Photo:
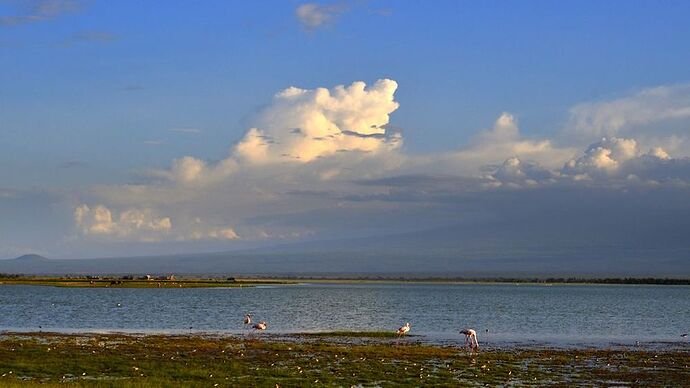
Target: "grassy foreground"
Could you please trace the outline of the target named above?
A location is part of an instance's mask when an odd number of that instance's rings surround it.
[[[134,387],[189,386],[249,386],[284,387],[314,385],[339,386],[384,386],[524,385],[650,385],[683,386],[690,381],[690,353],[686,350],[651,351],[631,350],[579,350],[529,349],[483,350],[476,355],[457,348],[416,344],[407,339],[382,338],[374,333],[364,342],[361,337],[351,343],[330,341],[327,336],[300,335],[291,338],[264,336],[229,337],[98,334],[5,333],[0,336],[0,387],[16,387],[40,384],[44,386]]]

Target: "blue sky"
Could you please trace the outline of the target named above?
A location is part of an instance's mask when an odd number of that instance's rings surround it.
[[[18,1],[0,1],[0,189],[5,192],[0,223],[0,257],[31,250],[54,256],[154,253],[222,249],[297,240],[413,230],[417,219],[429,219],[424,227],[450,222],[432,212],[389,218],[392,204],[366,203],[382,213],[380,226],[368,228],[365,220],[354,222],[349,232],[336,228],[343,216],[329,212],[322,225],[307,225],[298,214],[330,209],[361,189],[351,182],[405,175],[446,175],[485,179],[486,172],[515,157],[572,178],[589,172],[563,169],[566,162],[587,156],[588,147],[606,136],[637,140],[633,151],[628,144],[609,140],[598,148],[621,147],[618,165],[607,170],[606,180],[618,179],[623,163],[644,157],[650,148],[660,147],[682,166],[662,175],[670,181],[682,180],[688,154],[687,84],[690,80],[690,28],[687,23],[690,3],[683,1],[545,1],[417,2],[353,1],[306,3],[298,1],[244,2],[235,1],[165,2],[50,0]],[[372,88],[380,78],[394,80],[397,109],[386,109],[386,137],[399,132],[404,142],[389,156],[390,141],[347,146],[349,151],[377,154],[377,161],[345,160],[325,151],[317,163],[307,162],[287,168],[276,161],[244,162],[235,148],[253,126],[275,139],[289,129],[267,119],[267,113],[289,122],[308,101],[277,101],[273,95],[291,86],[307,90],[364,82]],[[175,206],[147,195],[120,194],[121,190],[179,190],[174,162],[186,156],[205,163],[202,173],[217,174],[214,182]],[[121,225],[106,230],[92,229],[95,206],[107,208],[114,223],[130,209],[152,226],[165,219],[172,221],[166,238],[155,234],[155,226],[143,237]],[[295,186],[341,195],[315,204],[305,196],[295,200]],[[255,199],[238,212],[220,200],[229,195]],[[293,178],[284,186],[274,184],[276,171]],[[233,165],[232,172],[211,172],[223,161]],[[75,212],[82,204],[90,209],[75,225]],[[214,220],[197,230],[188,223],[209,218]],[[256,191],[274,193],[264,202],[251,194]],[[319,174],[321,181],[305,179],[304,175]],[[290,212],[291,222],[277,222]],[[356,175],[341,173],[361,169]],[[501,146],[487,146],[498,139]]]

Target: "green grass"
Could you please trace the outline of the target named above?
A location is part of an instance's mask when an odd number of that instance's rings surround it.
[[[44,333],[18,334],[0,334],[0,387],[20,387],[41,384],[45,386],[109,387],[222,386],[239,386],[294,387],[307,385],[348,386],[354,385],[391,387],[429,385],[455,386],[460,385],[646,385],[684,386],[690,378],[690,352],[681,350],[657,351],[590,349],[571,350],[557,349],[521,349],[483,350],[476,355],[459,348],[427,345],[383,337],[367,344],[333,342],[318,336],[306,341],[297,336],[292,338],[264,336],[240,337],[214,337],[187,335],[172,336],[152,335],[148,336],[88,334],[71,335]],[[361,333],[350,333],[355,340]],[[349,336],[344,331],[334,336]]]
[[[317,338],[332,338],[336,337],[355,338],[397,338],[398,336],[396,332],[390,331],[332,331],[328,332],[300,333],[299,336]],[[406,335],[409,337],[410,335]]]

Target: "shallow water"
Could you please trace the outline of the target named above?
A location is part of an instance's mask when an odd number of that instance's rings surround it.
[[[615,343],[633,344],[637,341],[687,345],[690,338],[681,338],[680,334],[690,332],[690,286],[564,285],[444,284],[401,284],[311,284],[245,288],[168,289],[66,288],[14,285],[0,287],[0,330],[19,331],[57,331],[108,331],[176,333],[183,332],[244,333],[242,318],[245,312],[251,312],[256,320],[267,320],[272,333],[314,332],[337,330],[394,330],[406,321],[412,324],[411,334],[423,335],[417,339],[435,342],[462,341],[457,331],[464,327],[474,328],[483,344],[598,345]]]

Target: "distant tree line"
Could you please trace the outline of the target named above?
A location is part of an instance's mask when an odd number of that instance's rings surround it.
[[[262,276],[262,278],[275,279],[313,280],[370,281],[391,281],[414,282],[465,282],[488,283],[526,283],[549,284],[630,284],[669,285],[690,285],[690,278],[685,279],[677,278],[654,278],[650,277],[646,278],[633,277],[611,278],[585,278],[573,277],[565,278],[563,277],[535,278],[487,277],[430,277],[408,276],[363,275],[359,276],[301,276],[297,275],[287,276],[277,276]]]
[[[507,278],[503,279],[487,280],[482,281],[510,282],[523,283],[563,283],[568,284],[577,283],[600,284],[645,284],[668,285],[690,285],[690,279],[657,278],[639,278],[628,277],[624,278],[548,278],[542,279],[538,278],[530,279],[511,279]]]

